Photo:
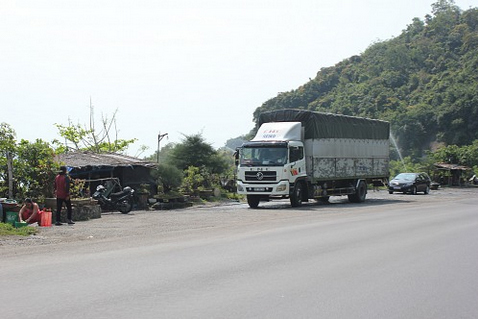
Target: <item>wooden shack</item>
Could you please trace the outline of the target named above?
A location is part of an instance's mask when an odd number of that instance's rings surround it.
[[[467,178],[466,174],[470,172],[472,169],[466,166],[456,164],[440,163],[434,163],[435,169],[434,180],[438,181],[441,185],[456,186],[463,186],[466,182],[466,178]]]

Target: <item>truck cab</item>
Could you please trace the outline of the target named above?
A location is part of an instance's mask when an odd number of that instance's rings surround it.
[[[298,206],[307,197],[300,193],[297,194],[298,198],[294,196],[295,186],[298,180],[306,178],[306,167],[304,152],[304,145],[301,139],[301,135],[302,127],[300,122],[285,122],[281,123],[265,123],[252,141],[244,143],[238,150],[238,166],[237,187],[238,193],[247,195],[248,205],[253,208],[256,208],[260,201],[265,201],[274,198],[291,198],[291,202],[293,206]]]

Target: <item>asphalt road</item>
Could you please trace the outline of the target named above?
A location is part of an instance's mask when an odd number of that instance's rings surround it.
[[[430,195],[410,195],[378,193],[369,193],[367,203],[351,204],[344,200],[338,200],[329,205],[311,203],[294,210],[286,202],[268,203],[253,211],[245,204],[173,211],[161,213],[138,212],[129,218],[147,217],[151,225],[147,232],[133,232],[91,241],[81,240],[47,244],[24,248],[5,245],[0,248],[0,318],[478,318],[478,189],[432,191]],[[151,214],[162,223],[153,224]],[[106,216],[95,224],[109,221]],[[117,214],[110,219],[123,217]]]

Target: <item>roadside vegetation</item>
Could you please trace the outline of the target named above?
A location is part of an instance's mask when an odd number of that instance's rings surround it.
[[[111,139],[118,134],[108,132],[113,127],[115,131],[115,115],[109,120],[102,118],[99,133],[94,127],[92,118],[89,126],[82,126],[71,122],[67,125],[56,125],[59,131],[59,135],[66,143],[59,143],[57,139],[51,143],[38,139],[33,142],[22,139],[18,142],[14,128],[7,123],[0,123],[0,198],[16,199],[18,202],[27,197],[33,198],[40,202],[47,198],[53,197],[53,181],[60,164],[55,161],[55,156],[69,150],[99,153],[111,152],[124,153],[129,145],[136,141],[132,139]],[[159,157],[158,166],[151,172],[158,185],[158,192],[164,196],[173,198],[185,195],[195,195],[206,194],[208,199],[210,194],[220,192],[220,197],[233,198],[238,195],[228,193],[233,190],[234,171],[232,153],[223,149],[217,151],[208,143],[204,139],[201,134],[185,135],[181,143],[169,144],[162,148],[158,158],[157,153],[146,159],[156,163]],[[78,180],[73,180],[72,193],[85,186]]]
[[[198,194],[199,192],[214,189],[223,189],[224,183],[233,180],[234,164],[232,152],[227,152],[223,150],[215,150],[199,133],[192,135],[185,135],[181,143],[167,145],[161,149],[158,156],[157,152],[147,159],[151,161],[159,159],[158,167],[153,172],[153,176],[157,179],[161,192],[168,193],[172,191],[176,191],[187,194]]]
[[[425,156],[418,159],[415,159],[410,156],[400,159],[390,161],[390,176],[392,177],[403,172],[427,172],[431,177],[435,167],[434,163],[451,163],[468,167],[472,170],[468,173],[474,176],[474,174],[478,175],[478,140],[476,140],[470,145],[461,146],[453,145],[445,146],[438,149],[433,152],[431,151],[427,151]],[[446,175],[446,172],[441,173]]]
[[[16,235],[21,236],[27,236],[36,234],[39,231],[34,227],[27,226],[25,227],[16,228],[9,224],[1,223],[0,224],[0,236],[12,236]]]

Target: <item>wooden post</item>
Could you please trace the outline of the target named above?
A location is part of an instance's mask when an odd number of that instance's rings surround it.
[[[13,159],[10,152],[8,150],[6,153],[7,161],[8,179],[8,190],[9,188],[8,195],[9,199],[13,199]]]

